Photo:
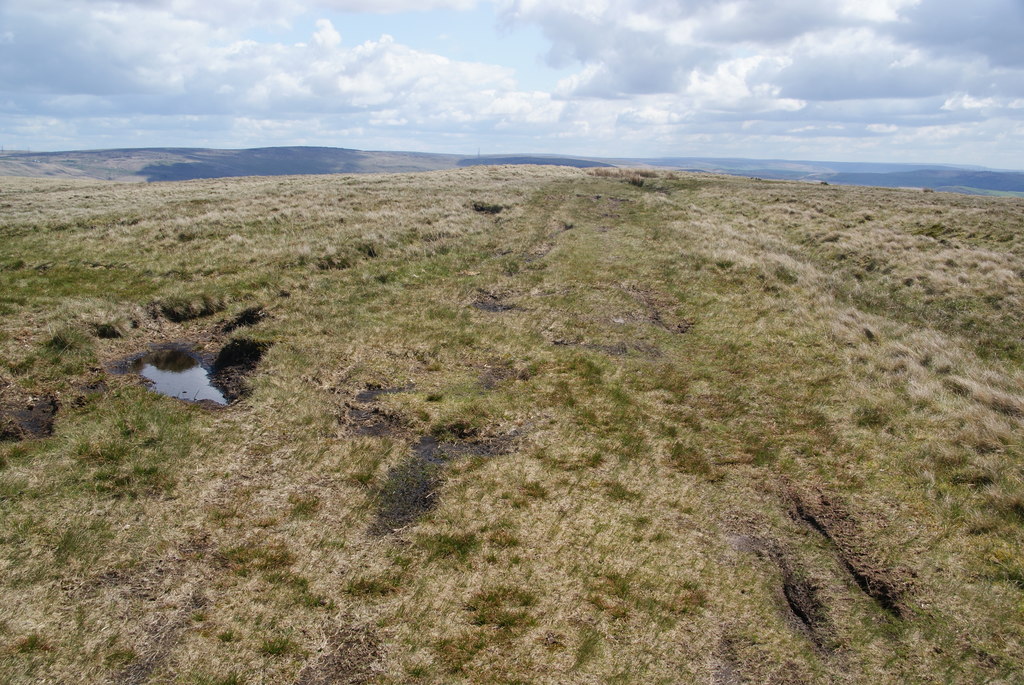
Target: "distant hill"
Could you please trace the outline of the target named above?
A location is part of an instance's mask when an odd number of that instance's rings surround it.
[[[483,164],[533,164],[580,167],[613,166],[606,162],[546,155],[492,156],[483,157],[411,152],[362,151],[353,149],[320,147],[271,147],[265,148],[226,150],[196,148],[149,148],[36,153],[24,152],[0,153],[0,175],[39,177],[71,177],[121,181],[176,181],[228,177],[351,173],[394,173],[431,171]]]
[[[474,156],[411,152],[366,151],[342,148],[297,146],[226,150],[197,148],[147,148],[33,153],[29,152],[0,152],[0,176],[66,177],[124,181],[178,181],[209,178],[316,174],[422,172],[480,165],[532,164],[578,167],[625,167],[638,166],[704,172],[769,179],[887,187],[913,187],[972,194],[1020,196],[1024,191],[1024,172],[1002,171],[966,166],[685,157],[641,158],[600,158],[531,154]]]
[[[984,195],[1015,195],[1024,191],[1024,172],[994,170],[970,166],[780,160],[765,160],[734,158],[696,158],[675,157],[650,159],[641,158],[617,160],[620,164],[638,164],[676,169],[772,179],[883,187],[930,188],[934,190]]]
[[[415,172],[454,168],[462,156],[411,152],[370,152],[351,149],[319,147],[273,147],[267,148],[228,150],[193,148],[149,148],[35,153],[16,152],[0,154],[0,175],[43,177],[72,177],[124,181],[175,181],[210,178],[250,176],[348,173]]]
[[[543,155],[521,155],[517,156],[491,156],[464,158],[457,163],[459,167],[486,165],[502,165],[511,164],[516,165],[525,164],[566,166],[578,168],[607,167],[615,167],[612,163],[597,160]]]
[[[1007,192],[1024,192],[1024,173],[979,171],[952,169],[948,170],[934,169],[919,169],[914,171],[882,173],[837,173],[827,181],[843,184],[866,185],[886,187],[928,187],[938,190],[952,190],[959,193],[963,189],[972,189]]]

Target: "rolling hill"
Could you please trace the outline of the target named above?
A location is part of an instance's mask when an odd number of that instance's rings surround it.
[[[681,157],[645,158],[608,158],[526,154],[470,156],[407,152],[373,152],[329,147],[274,147],[236,150],[156,148],[34,153],[24,152],[0,152],[0,176],[92,178],[119,181],[171,181],[207,178],[348,173],[386,173],[430,171],[480,165],[544,165],[577,167],[645,167],[706,172],[771,179],[885,187],[909,187],[970,194],[1011,195],[1024,193],[1024,172],[990,170],[974,167],[869,163],[857,163]]]

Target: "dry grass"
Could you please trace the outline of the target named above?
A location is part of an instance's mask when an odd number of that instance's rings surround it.
[[[5,179],[0,189],[0,407],[44,395],[60,402],[53,437],[0,444],[0,598],[9,610],[0,623],[0,680],[12,682],[830,682],[1016,681],[1024,677],[1024,515],[1022,289],[1024,201],[647,172],[483,167],[418,175],[236,179],[149,186]],[[189,339],[211,353],[238,335],[269,344],[247,398],[219,412],[161,397],[102,367],[153,342]],[[397,492],[419,493],[423,507],[396,532],[375,525],[382,502]],[[436,469],[410,469],[425,435],[438,441]]]

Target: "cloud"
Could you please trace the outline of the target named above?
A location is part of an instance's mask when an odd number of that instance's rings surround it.
[[[99,142],[132,136],[139,140],[188,140],[194,144],[336,144],[340,136],[353,136],[379,148],[390,144],[425,149],[485,144],[512,150],[571,151],[593,154],[679,154],[720,145],[722,154],[777,155],[814,144],[833,149],[891,156],[916,148],[940,155],[943,145],[991,158],[1024,158],[1024,150],[1007,132],[1018,131],[1024,112],[1024,5],[1018,0],[975,0],[971,3],[923,0],[607,0],[181,0],[0,0],[0,130],[24,137],[50,134],[53,141],[73,140],[76,132]],[[444,10],[479,19],[489,7],[507,36],[538,36],[522,43],[540,52],[553,85],[545,91],[522,88],[519,74],[507,66],[440,55],[447,48],[419,49],[388,36],[388,24],[411,21],[392,14]],[[370,40],[353,41],[344,28],[354,12],[382,27]],[[466,28],[452,26],[452,46]]]

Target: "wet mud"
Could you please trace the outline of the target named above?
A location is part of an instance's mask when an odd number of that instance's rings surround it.
[[[212,367],[211,380],[224,394],[229,403],[246,396],[249,392],[247,377],[255,371],[267,350],[271,347],[271,343],[240,338],[229,341],[217,354]]]
[[[415,439],[405,460],[389,470],[375,496],[376,513],[368,531],[371,536],[383,537],[396,533],[413,524],[437,505],[438,491],[442,485],[445,466],[452,461],[467,456],[490,457],[506,453],[511,450],[516,434],[481,439],[475,430],[462,424],[454,424],[437,431],[437,435],[424,435]],[[379,398],[385,395],[408,391],[412,386],[367,388],[356,395],[356,403],[348,406],[348,417],[357,435],[382,437],[400,435],[403,420],[373,405]]]
[[[404,426],[404,422],[401,417],[384,409],[372,405],[381,397],[388,395],[411,391],[413,386],[401,387],[369,387],[356,394],[353,402],[346,405],[347,409],[345,421],[352,429],[353,434],[358,436],[381,437],[393,436],[401,432]]]
[[[32,397],[9,386],[0,389],[0,441],[19,441],[50,436],[53,432],[55,418],[60,406],[58,400],[53,396]]]
[[[443,441],[433,436],[421,436],[412,446],[409,458],[389,471],[382,486],[377,495],[377,512],[369,531],[374,537],[383,537],[400,531],[431,511],[437,505],[438,491],[443,483],[443,471],[449,462],[466,456],[492,457],[507,453],[511,450],[513,435],[485,440],[465,440]]]
[[[472,302],[471,306],[479,310],[494,313],[509,311],[516,309],[515,305],[504,302],[501,298],[494,294],[485,292],[481,292],[476,299]]]

